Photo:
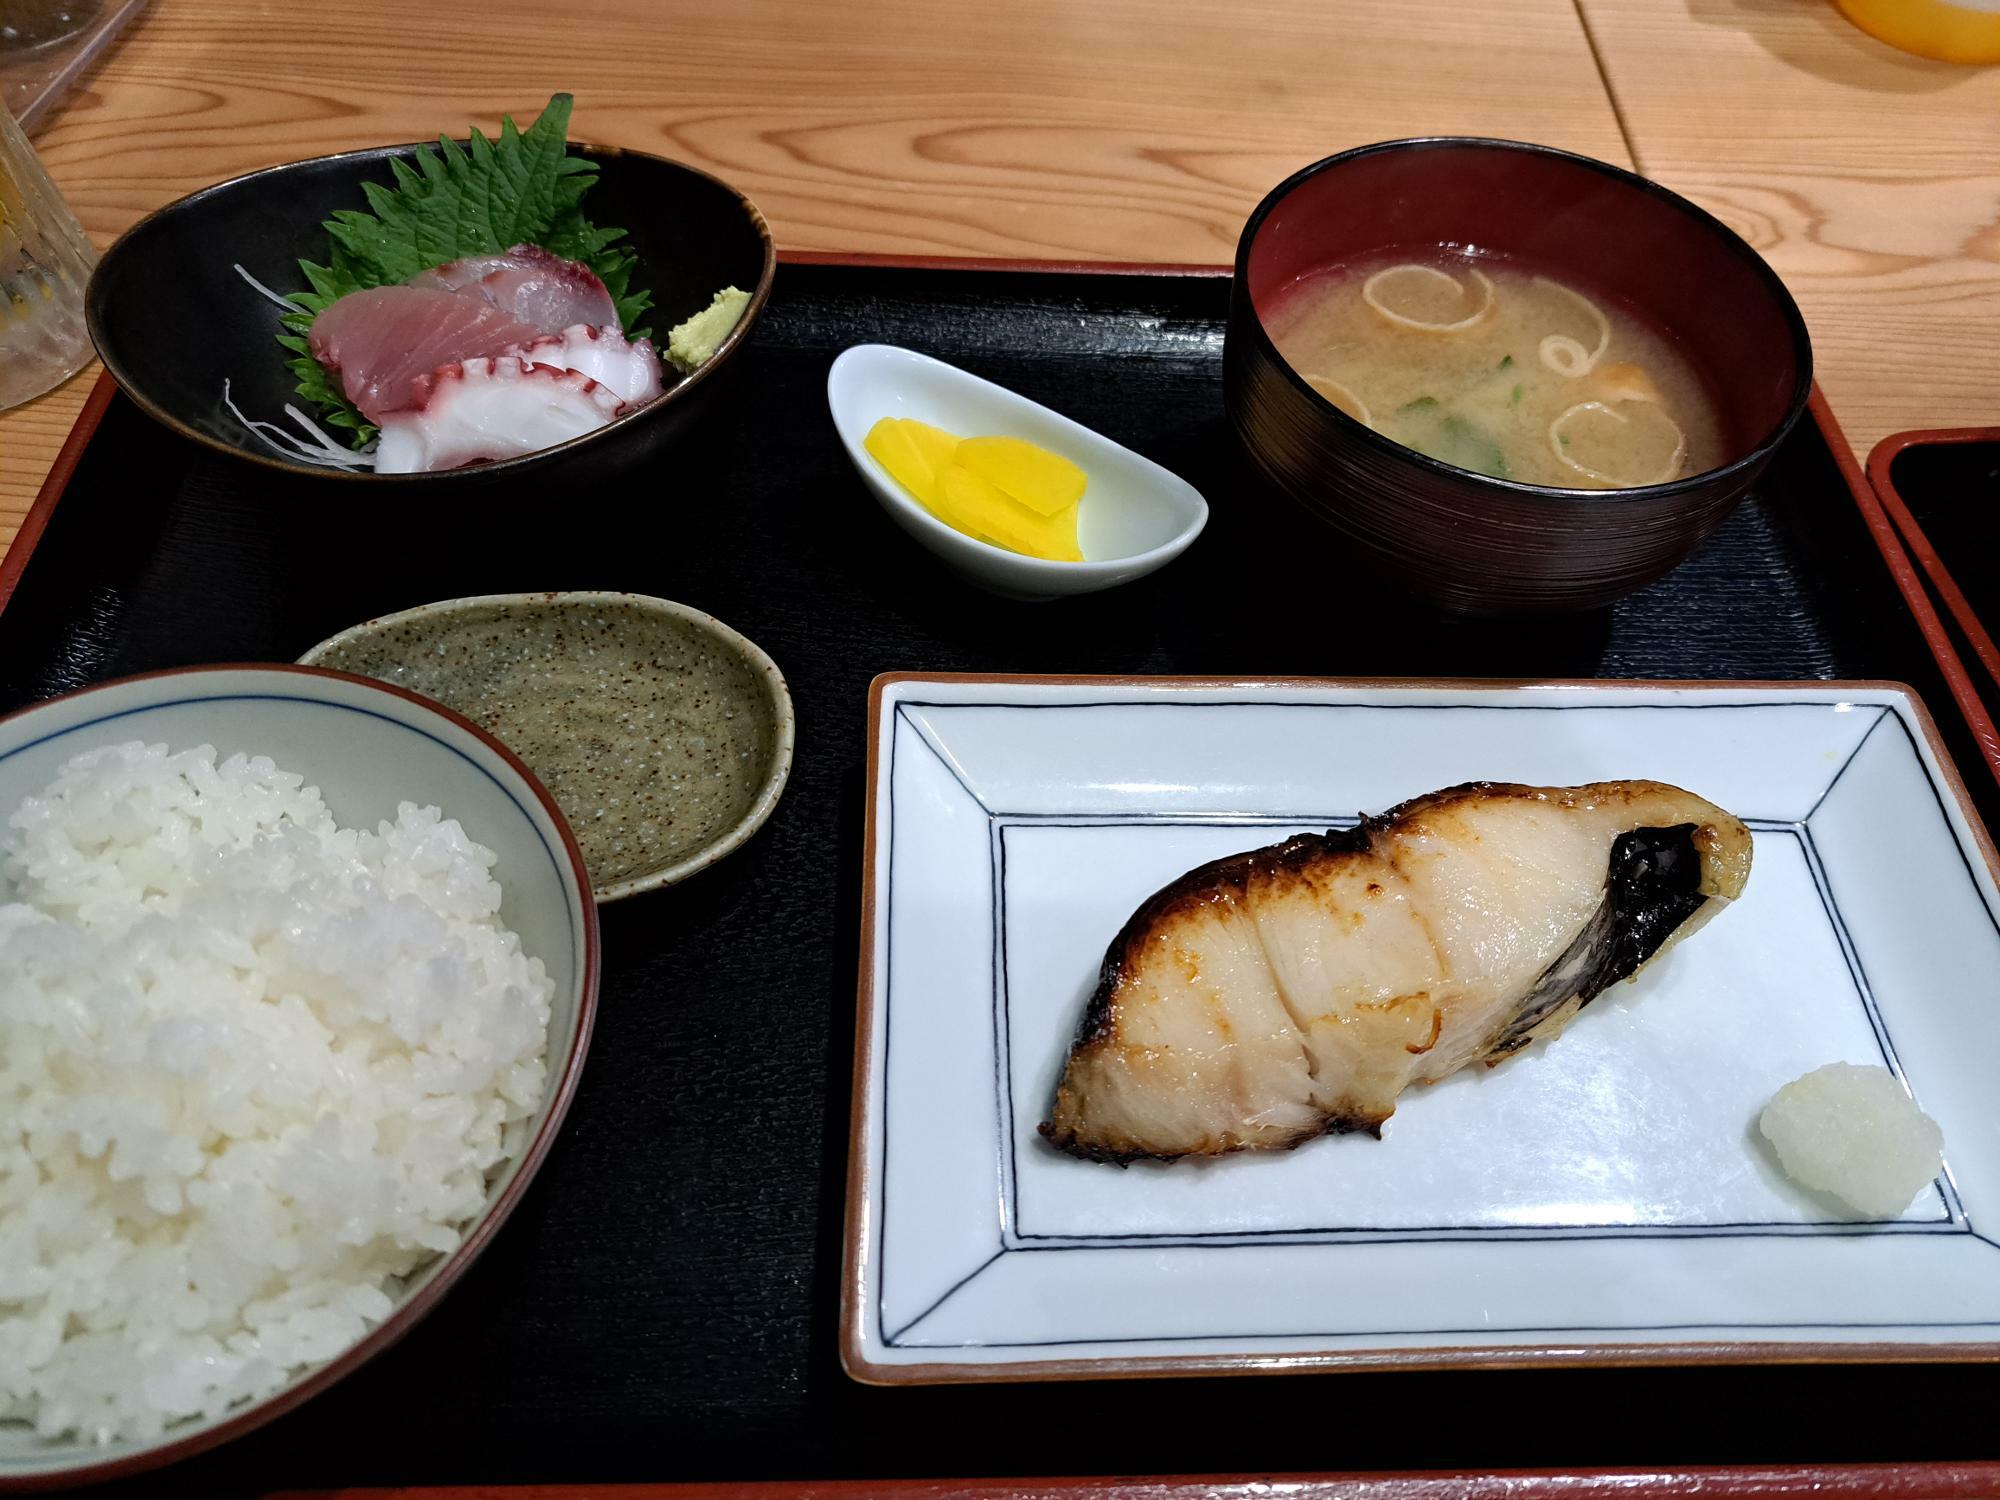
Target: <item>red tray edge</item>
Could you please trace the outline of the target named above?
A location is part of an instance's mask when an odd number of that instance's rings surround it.
[[[1867,478],[1901,537],[1963,633],[1977,659],[1996,683],[2000,685],[2000,647],[1963,593],[1957,581],[1902,498],[1892,476],[1893,462],[1910,447],[1973,442],[2000,442],[2000,427],[1968,427],[1964,428],[1918,429],[1891,434],[1873,448],[1867,464]],[[1996,747],[1991,741],[1982,741],[1982,747],[1992,756]]]
[[[1949,437],[1954,432],[1972,434],[1979,429],[1940,429],[1897,434],[1877,444],[1864,474],[1843,435],[1834,450],[1873,537],[1928,645],[1996,783],[2000,783],[2000,734],[1906,550],[1898,531],[1922,539],[1922,551],[1936,554],[1886,477],[1890,460],[1913,440],[1969,440]],[[1953,583],[1946,598],[1963,598]],[[1824,407],[1824,399],[1816,385],[1813,400]],[[1960,623],[1972,614],[1968,603]],[[1837,433],[1829,412],[1827,425]]]
[[[118,388],[108,372],[100,371],[87,399],[4,556],[0,556],[0,611],[5,608],[34,549]]]
[[[811,250],[779,250],[777,258],[781,264],[836,266],[894,269],[982,270],[1066,274],[1102,274],[1166,277],[1202,277],[1227,278],[1234,273],[1229,264],[1074,260]]]
[[[266,1496],[266,1500],[1268,1500],[1275,1494],[1290,1500],[1645,1500],[1649,1497],[1700,1496],[1710,1500],[1774,1500],[1778,1497],[1936,1497],[1940,1500],[2000,1494],[2000,1462],[1785,1466],[1760,1465],[1658,1469],[1618,1469],[1356,1474],[1062,1478],[1002,1480],[923,1480],[677,1484],[481,1486],[289,1491]]]

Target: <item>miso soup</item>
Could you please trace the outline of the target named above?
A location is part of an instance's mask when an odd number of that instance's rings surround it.
[[[1398,443],[1455,466],[1495,477],[1553,487],[1602,489],[1657,484],[1717,467],[1726,457],[1719,412],[1700,378],[1672,344],[1628,309],[1601,295],[1505,260],[1430,249],[1419,256],[1401,252],[1312,276],[1288,291],[1269,323],[1282,356],[1337,407]]]

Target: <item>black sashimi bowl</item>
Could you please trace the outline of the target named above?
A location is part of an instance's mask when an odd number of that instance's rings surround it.
[[[629,471],[697,425],[704,398],[747,337],[767,301],[775,269],[774,243],[760,210],[731,186],[698,169],[641,152],[571,143],[570,154],[595,162],[600,174],[583,202],[593,224],[623,226],[636,259],[631,284],[653,293],[647,321],[657,341],[731,284],[752,294],[742,318],[711,359],[655,399],[580,437],[519,457],[442,471],[387,475],[322,467],[287,456],[238,420],[223,394],[247,417],[292,429],[285,405],[306,409],[276,338],[280,311],[241,274],[282,295],[308,289],[298,261],[326,262],[331,246],[322,224],[339,209],[366,209],[363,183],[393,186],[392,158],[413,159],[417,145],[374,148],[269,168],[198,191],[141,220],[103,255],[86,291],[88,326],[100,357],[122,390],[148,414],[191,440],[245,461],[297,476],[371,485],[484,487],[527,474],[585,482]]]

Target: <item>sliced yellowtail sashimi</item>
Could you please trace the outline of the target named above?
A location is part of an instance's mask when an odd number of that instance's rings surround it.
[[[439,367],[502,354],[539,337],[541,331],[485,301],[437,288],[390,286],[358,291],[342,297],[320,312],[311,325],[307,344],[316,361],[339,375],[344,394],[371,422],[416,403],[420,385]]]
[[[585,375],[505,356],[495,359],[474,359],[436,371],[422,390],[420,405],[383,416],[375,469],[378,474],[425,472],[520,456],[562,443],[608,424],[624,407],[616,395]]]
[[[508,351],[528,362],[584,374],[613,393],[625,404],[635,406],[652,400],[662,393],[662,375],[658,354],[649,339],[627,340],[613,327],[596,328],[580,324]]]
[[[1348,830],[1306,835],[1194,869],[1143,903],[1109,947],[1041,1132],[1059,1149],[1110,1163],[1294,1146],[1321,1133],[1379,1130],[1410,1083],[1436,1081],[1476,1061],[1491,1065],[1535,1040],[1554,1037],[1595,996],[1701,926],[1742,891],[1752,864],[1751,836],[1739,819],[1692,793],[1649,780],[1554,788],[1477,783],[1424,796]]]
[[[1602,401],[1584,401],[1565,410],[1549,424],[1548,447],[1558,461],[1573,472],[1602,486],[1633,487],[1663,483],[1681,477],[1687,449],[1685,433],[1655,400],[1643,397],[1615,406]]]
[[[621,330],[615,303],[601,279],[583,263],[565,259],[536,244],[517,244],[501,254],[470,257],[440,265],[412,276],[407,284],[476,296],[542,333],[556,333],[577,324]]]
[[[333,302],[313,320],[308,345],[315,359],[339,376],[344,393],[371,422],[418,404],[423,383],[437,369],[471,360],[524,354],[530,362],[576,370],[600,382],[632,405],[655,398],[662,390],[660,359],[649,340],[625,341],[608,291],[590,269],[533,246],[518,246],[503,255],[471,258],[424,271],[407,284],[356,291]]]
[[[1388,321],[1407,328],[1434,333],[1454,333],[1475,327],[1493,308],[1494,292],[1492,281],[1476,268],[1467,272],[1481,296],[1478,305],[1467,310],[1471,298],[1466,287],[1456,277],[1428,265],[1412,262],[1388,267],[1370,276],[1363,284],[1361,294],[1368,306]]]

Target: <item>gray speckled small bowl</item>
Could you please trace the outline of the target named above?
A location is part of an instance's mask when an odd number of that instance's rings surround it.
[[[616,592],[560,592],[485,596],[438,602],[365,622],[315,645],[299,662],[355,673],[409,689],[458,711],[496,736],[530,766],[558,803],[576,835],[600,904],[679,882],[737,849],[767,819],[782,793],[793,756],[795,725],[788,689],[776,665],[756,644],[705,613],[662,599]]]

